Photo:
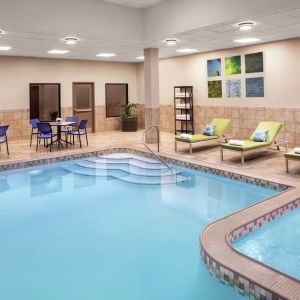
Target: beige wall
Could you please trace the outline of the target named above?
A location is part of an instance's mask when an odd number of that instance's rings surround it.
[[[184,56],[160,60],[160,103],[164,105],[173,104],[173,87],[176,85],[194,85],[194,100],[196,105],[215,106],[261,107],[300,107],[300,62],[299,58],[300,48],[300,39],[291,40],[224,50],[207,53]],[[241,76],[222,76],[223,84],[223,99],[208,99],[207,82],[207,59],[223,58],[233,55],[242,55],[242,65],[243,67],[244,54],[262,51],[264,56],[265,98],[245,98],[245,76],[243,71]],[[228,78],[242,78],[242,98],[226,98],[225,81]],[[143,103],[143,90],[139,88],[138,93],[138,97]],[[142,76],[143,64],[139,64],[138,71],[138,76]],[[139,77],[138,82],[143,82]],[[222,60],[223,69],[224,64]]]
[[[61,103],[62,107],[68,107],[72,106],[72,82],[95,82],[95,101],[96,105],[105,105],[105,83],[129,83],[129,99],[135,102],[137,98],[136,73],[136,64],[128,63],[119,63],[69,60],[57,59],[46,59],[32,58],[10,57],[0,56],[0,110],[17,109],[24,109],[29,108],[29,83],[61,83]]]

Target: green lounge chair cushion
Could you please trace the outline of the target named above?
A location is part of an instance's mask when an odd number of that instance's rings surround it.
[[[231,122],[231,119],[218,118],[214,118],[211,122],[210,125],[215,125],[214,135],[219,137],[223,135],[224,132]]]
[[[238,151],[246,151],[259,148],[268,146],[272,144],[271,142],[255,142],[251,140],[244,140],[245,144],[242,146],[232,145],[228,143],[224,144],[222,144],[222,148],[227,149]]]
[[[285,157],[293,159],[299,159],[300,161],[300,154],[298,154],[293,151],[287,153],[286,152]]]
[[[270,142],[273,143],[280,130],[282,126],[282,123],[278,122],[273,122],[269,121],[271,122],[260,122],[259,124],[253,133],[250,138],[250,140],[253,140],[255,133],[255,131],[260,130],[269,130],[268,135],[266,142]]]
[[[229,119],[220,118],[216,118],[211,121],[210,125],[215,125],[214,135],[213,136],[209,136],[201,134],[195,134],[194,136],[193,134],[191,139],[183,138],[179,136],[176,136],[175,139],[177,141],[191,143],[201,142],[206,141],[218,139],[219,137],[223,135],[224,132],[231,122],[231,120]]]
[[[193,134],[191,139],[183,138],[179,136],[176,136],[175,139],[177,141],[191,143],[206,141],[218,139],[218,136],[209,136],[201,134],[195,134],[194,136]]]
[[[230,143],[222,144],[222,148],[227,149],[239,151],[246,151],[264,147],[269,146],[273,143],[280,130],[282,126],[282,123],[278,122],[274,122],[270,121],[271,122],[260,122],[259,124],[248,140],[245,140],[245,144],[242,146],[231,145]],[[267,142],[255,142],[252,140],[256,130],[269,130],[268,137],[266,141]]]

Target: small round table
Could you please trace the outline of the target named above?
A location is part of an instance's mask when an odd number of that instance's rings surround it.
[[[52,145],[57,144],[58,148],[62,147],[63,149],[63,145],[62,142],[66,143],[66,148],[68,144],[72,145],[72,143],[67,141],[68,140],[64,140],[61,135],[61,129],[62,127],[73,126],[77,124],[76,122],[58,122],[54,121],[56,122],[49,122],[49,125],[52,127],[57,127],[57,139],[48,145],[48,146]]]

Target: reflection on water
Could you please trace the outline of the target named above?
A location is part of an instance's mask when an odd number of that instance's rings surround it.
[[[29,172],[30,178],[30,193],[31,197],[35,197],[42,196],[42,195],[54,193],[61,192],[63,187],[62,182],[62,176],[64,176],[68,174],[69,173],[63,170],[64,169],[57,167],[59,168],[54,168],[46,170],[36,170]]]
[[[7,176],[0,176],[0,193],[3,193],[10,189],[10,188],[9,184],[7,180]]]
[[[96,185],[97,176],[84,176],[74,173],[73,174],[73,185],[74,189],[80,189],[85,187],[92,186]]]

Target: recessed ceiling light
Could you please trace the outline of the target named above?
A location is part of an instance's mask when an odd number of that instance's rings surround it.
[[[239,29],[243,31],[247,31],[252,29],[254,26],[254,22],[250,22],[251,21],[247,22],[242,22],[238,24]]]
[[[165,42],[167,46],[175,46],[179,41],[178,39],[174,38],[168,38],[163,41]]]
[[[59,55],[68,53],[69,52],[71,51],[63,50],[51,50],[47,52],[50,54],[59,54]]]
[[[0,36],[5,34],[5,32],[4,31],[0,29]]]
[[[106,57],[107,58],[116,56],[116,54],[112,53],[99,53],[101,54],[97,54],[96,56],[101,57]]]
[[[187,48],[185,49],[180,49],[176,50],[176,52],[181,53],[194,53],[199,51],[195,49],[191,49]]]
[[[11,49],[11,47],[9,46],[0,46],[0,51],[7,51]]]
[[[62,40],[64,40],[66,44],[70,45],[74,45],[77,44],[78,40],[79,42],[79,38],[75,37],[66,37]]]
[[[238,39],[233,41],[237,43],[242,43],[242,44],[246,43],[250,43],[259,41],[262,39],[256,38],[244,38],[242,39]]]
[[[144,60],[144,56],[140,56],[135,58],[138,60]]]

